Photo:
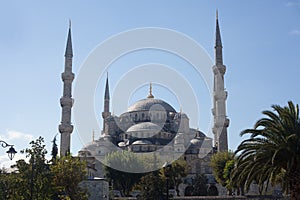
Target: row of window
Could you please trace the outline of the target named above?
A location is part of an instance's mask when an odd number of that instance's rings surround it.
[[[160,111],[144,111],[146,112],[131,113],[121,117],[120,122],[122,123],[126,123],[132,120],[135,121],[146,121],[144,120],[153,121],[166,121],[166,112]]]
[[[120,134],[119,136],[119,140],[123,140],[131,138],[151,138],[151,137],[155,138],[168,139],[172,139],[173,135],[172,133],[164,132],[160,132],[154,135],[153,133],[141,132],[132,132],[134,133],[126,134]]]

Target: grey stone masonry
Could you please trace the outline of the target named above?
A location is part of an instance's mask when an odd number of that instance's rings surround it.
[[[109,198],[109,186],[108,182],[104,179],[89,179],[91,180],[86,180],[82,181],[79,185],[82,189],[86,190],[89,196],[88,199],[91,200],[108,200]]]
[[[221,37],[218,19],[218,15],[217,13],[216,24],[216,30],[215,53],[215,64],[213,67],[214,78],[213,101],[213,107],[212,112],[214,119],[213,133],[214,135],[214,145],[218,151],[228,151],[228,146],[227,129],[229,125],[229,120],[226,115],[226,109],[227,91],[225,91],[224,82],[224,75],[226,71],[226,67],[223,63],[222,46]]]
[[[73,126],[71,123],[71,110],[73,105],[72,90],[72,83],[74,79],[74,74],[72,71],[72,62],[73,54],[71,36],[71,27],[69,27],[68,37],[67,42],[65,54],[65,67],[64,71],[61,76],[64,84],[63,85],[63,95],[60,99],[60,102],[62,109],[61,123],[59,126],[59,131],[61,134],[60,151],[60,155],[62,156],[66,155],[67,152],[70,152],[70,135],[73,131]]]

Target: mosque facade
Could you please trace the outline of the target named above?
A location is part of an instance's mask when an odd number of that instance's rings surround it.
[[[217,151],[228,151],[227,129],[229,125],[229,120],[226,115],[226,106],[227,92],[224,87],[224,75],[227,69],[223,63],[223,57],[221,37],[218,18],[217,16],[216,23],[215,52],[215,61],[212,67],[212,72],[214,76],[213,103],[212,113],[214,120],[212,131],[214,135],[213,139],[208,137],[202,132],[196,128],[190,127],[189,120],[189,116],[181,111],[177,111],[166,101],[160,99],[155,96],[152,91],[152,84],[150,83],[148,94],[145,94],[145,98],[138,101],[129,107],[127,111],[118,116],[114,115],[110,112],[110,105],[109,78],[106,79],[104,98],[104,106],[102,114],[103,124],[101,137],[88,143],[78,154],[79,157],[84,157],[88,162],[88,172],[90,177],[103,177],[103,172],[102,165],[97,158],[102,158],[114,149],[139,153],[143,153],[158,152],[158,156],[170,155],[186,160],[188,167],[188,173],[190,177],[196,174],[202,174],[211,175],[210,159],[213,153]],[[62,78],[64,85],[63,95],[60,101],[62,109],[62,119],[58,129],[61,134],[61,141],[60,154],[63,155],[70,151],[70,139],[73,128],[71,124],[71,109],[73,105],[72,92],[72,83],[74,76],[72,69],[72,60],[73,56],[71,36],[71,29],[70,27],[68,35],[65,57],[65,70],[62,74]]]

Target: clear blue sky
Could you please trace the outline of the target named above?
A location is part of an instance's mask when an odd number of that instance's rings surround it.
[[[51,141],[58,132],[57,127],[60,122],[61,114],[59,99],[62,94],[62,84],[60,76],[64,66],[64,55],[68,25],[68,19],[72,19],[72,30],[74,59],[73,70],[76,74],[91,51],[102,42],[111,36],[130,29],[148,27],[159,27],[175,30],[187,35],[199,43],[213,57],[215,22],[215,13],[218,8],[224,52],[224,62],[227,67],[227,71],[225,77],[227,90],[229,94],[227,104],[228,116],[231,121],[229,129],[229,143],[230,149],[234,150],[242,139],[239,134],[243,129],[252,127],[256,120],[262,117],[261,110],[269,109],[272,104],[285,105],[289,99],[296,103],[300,102],[299,84],[300,64],[300,0],[235,1],[231,0],[223,1],[174,0],[162,1],[147,1],[143,0],[113,1],[30,1],[2,1],[0,9],[0,90],[1,94],[0,115],[0,138],[14,145],[18,151],[27,147],[30,140],[35,139],[40,135],[44,137],[48,149],[51,150]],[[152,62],[168,62],[169,57],[155,52],[149,53],[145,52],[126,59],[122,59],[110,70],[111,78],[110,82],[112,91],[118,79],[124,71],[118,70],[118,66],[126,65],[130,66]],[[190,122],[193,127],[198,127],[210,136],[211,104],[207,91],[203,91],[203,104],[199,106],[203,116],[200,121]],[[103,77],[99,82],[96,98],[95,109],[101,123],[103,84]],[[83,145],[76,130],[72,135],[72,153],[76,155]],[[148,90],[144,86],[133,95],[131,102],[144,97]],[[4,149],[0,149],[0,165],[8,166],[8,159]],[[168,101],[168,96],[164,91],[156,90],[155,95]],[[97,127],[92,127],[87,134],[92,139],[92,129],[96,129],[95,134],[99,136],[100,132]],[[191,84],[197,89],[197,82],[191,77]],[[189,74],[183,69],[182,73],[189,79]],[[179,107],[175,102],[174,107],[179,111]],[[169,102],[173,105],[172,95]],[[202,91],[198,91],[200,100]]]

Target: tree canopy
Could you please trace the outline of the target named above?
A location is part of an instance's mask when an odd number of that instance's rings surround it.
[[[160,171],[161,174],[164,179],[169,178],[170,182],[169,184],[169,188],[176,189],[177,195],[179,195],[179,186],[183,181],[183,177],[184,179],[187,175],[187,165],[186,161],[182,159],[179,159],[171,163],[169,167],[161,168]]]
[[[232,181],[237,184],[244,185],[247,190],[251,183],[255,182],[259,185],[261,190],[266,187],[269,183],[273,184],[280,183],[284,191],[290,191],[291,199],[300,199],[300,130],[299,109],[298,105],[295,105],[290,101],[287,106],[282,107],[278,105],[272,105],[272,111],[267,110],[262,112],[265,116],[257,121],[253,129],[247,129],[242,131],[241,135],[250,134],[250,138],[243,141],[238,147],[235,153],[237,157],[236,167],[233,172]]]
[[[44,140],[41,136],[36,140],[30,142],[31,147],[21,151],[23,153],[29,158],[29,163],[22,159],[17,161],[12,167],[14,171],[10,173],[5,172],[5,171],[0,174],[0,199],[13,200],[25,200],[29,199],[40,200],[57,200],[61,199],[78,200],[84,200],[88,196],[78,187],[78,183],[82,181],[85,177],[85,163],[76,158],[70,156],[63,157],[58,159],[58,162],[52,163],[46,159],[47,150],[45,149]]]
[[[145,162],[139,157],[134,154],[136,153],[125,151],[118,151],[110,153],[106,156],[104,161],[105,163],[105,174],[109,181],[112,182],[113,180],[113,188],[122,191],[124,195],[129,196],[129,194],[132,188],[140,179],[144,174],[140,173],[133,173],[136,171],[138,172],[145,168]],[[124,171],[121,171],[117,169],[124,169]]]
[[[218,152],[212,156],[211,161],[211,165],[214,176],[217,182],[223,186],[226,187],[230,179],[229,174],[227,174],[231,172],[225,172],[225,169],[227,164],[227,168],[226,170],[228,170],[228,164],[226,163],[233,161],[234,159],[234,153],[230,151],[228,152]],[[224,174],[224,173],[226,173],[225,177]]]

